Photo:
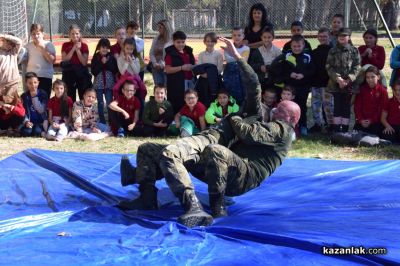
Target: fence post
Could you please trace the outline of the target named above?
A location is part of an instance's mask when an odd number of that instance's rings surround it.
[[[345,0],[345,6],[344,15],[345,19],[344,24],[345,27],[349,27],[350,23],[349,24],[350,20],[350,15],[351,5],[351,1],[349,0]]]
[[[98,0],[94,0],[93,2],[94,6],[94,35],[97,36],[97,3],[96,5],[97,1]]]
[[[52,36],[52,28],[51,15],[51,11],[50,0],[46,1],[48,2],[48,13],[49,25],[49,29],[50,39],[51,43],[53,41]]]
[[[141,0],[141,14],[142,12],[141,16],[142,24],[141,22],[142,26],[142,38],[144,41],[144,36],[145,24],[144,17],[145,19],[144,14],[144,0]],[[143,48],[142,55],[143,60],[144,58],[144,50]]]
[[[389,37],[389,39],[391,43],[393,48],[397,47],[396,46],[395,42],[394,41],[390,31],[388,27],[384,17],[380,9],[379,5],[376,0],[374,0],[374,3],[380,17],[384,25],[386,31]]]

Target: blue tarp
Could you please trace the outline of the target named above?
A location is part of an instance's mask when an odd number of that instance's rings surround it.
[[[159,199],[162,205],[160,211],[134,211],[124,212],[112,206],[122,198],[135,198],[138,194],[137,186],[124,188],[120,186],[119,165],[121,155],[59,152],[31,149],[0,161],[0,265],[189,265],[391,265],[400,263],[400,161],[379,161],[367,162],[333,161],[310,159],[287,159],[280,168],[259,187],[242,196],[233,198],[228,208],[229,216],[215,220],[212,226],[189,229],[175,222],[177,217],[182,214],[182,209],[163,181],[157,182]],[[324,247],[387,247],[387,255],[357,255],[329,256],[321,254]],[[208,211],[207,187],[195,178],[196,192]],[[135,155],[131,155],[132,162],[135,163]]]

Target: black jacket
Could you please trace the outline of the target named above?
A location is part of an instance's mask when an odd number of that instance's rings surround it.
[[[272,62],[270,71],[275,84],[282,83],[291,85],[296,88],[308,88],[311,84],[310,80],[315,72],[315,68],[310,55],[304,52],[297,55],[290,53],[283,54],[279,56]],[[300,80],[294,79],[289,76],[292,72],[304,74],[304,78]]]
[[[329,51],[332,47],[329,45],[319,45],[317,48],[312,51],[311,55],[313,63],[315,67],[315,73],[314,73],[311,85],[314,87],[326,87],[328,83],[329,77],[325,68],[328,55]]]
[[[184,104],[184,99],[185,83],[184,72],[180,71],[173,74],[167,74],[167,100],[172,104],[175,114],[179,111]],[[164,49],[167,55],[171,56],[172,62],[171,66],[174,67],[185,65],[180,55],[178,50],[172,45]],[[185,46],[184,51],[190,56],[190,62],[193,66],[195,63],[195,59],[193,55],[193,50],[190,46]]]
[[[103,69],[107,71],[109,71],[114,74],[118,73],[118,68],[116,60],[114,56],[110,53],[109,52],[106,56],[108,57],[108,61],[104,65],[101,61],[101,57],[99,53],[96,53],[93,57],[91,63],[91,73],[95,76],[97,76]]]

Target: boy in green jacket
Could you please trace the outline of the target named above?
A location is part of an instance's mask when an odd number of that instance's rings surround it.
[[[236,100],[231,96],[230,96],[228,91],[222,89],[218,92],[217,97],[207,110],[205,116],[206,122],[211,125],[220,123],[221,120],[227,115],[231,113],[235,113],[239,111],[239,107],[236,103]]]

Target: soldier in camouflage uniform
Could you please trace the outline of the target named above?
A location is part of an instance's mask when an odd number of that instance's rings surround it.
[[[329,93],[333,95],[334,100],[333,115],[334,113],[333,122],[333,130],[336,132],[347,132],[349,127],[350,114],[352,89],[354,84],[351,84],[355,81],[360,68],[360,63],[361,61],[358,49],[351,44],[350,39],[351,31],[347,28],[341,28],[338,33],[338,41],[336,46],[329,51],[326,63],[326,68],[329,78],[328,84],[326,90]]]
[[[276,121],[267,124],[261,123],[261,91],[257,76],[250,66],[241,58],[229,40],[221,38],[227,45],[227,50],[237,58],[241,72],[242,80],[246,87],[247,101],[244,111],[248,115],[243,119],[238,116],[232,116],[224,120],[219,128],[206,131],[194,136],[181,139],[172,145],[165,145],[150,143],[145,143],[139,147],[137,155],[137,169],[131,166],[127,157],[121,160],[121,181],[123,185],[139,183],[140,197],[132,201],[119,203],[120,207],[126,209],[157,209],[157,190],[154,183],[164,176],[171,190],[184,207],[185,213],[178,218],[178,222],[190,227],[194,226],[211,224],[213,218],[203,210],[201,205],[194,192],[194,188],[188,172],[208,184],[210,204],[213,217],[227,216],[223,195],[234,196],[240,195],[256,187],[281,164],[287,153],[291,143],[293,128],[298,121],[300,114],[300,109],[296,103],[285,101],[279,104],[274,115]]]

